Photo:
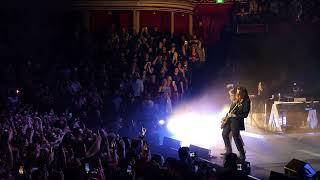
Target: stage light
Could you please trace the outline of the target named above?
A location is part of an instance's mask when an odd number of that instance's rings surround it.
[[[221,134],[220,121],[218,117],[215,113],[206,114],[202,113],[184,113],[182,114],[177,114],[169,118],[167,126],[169,132],[173,134],[173,138],[182,141],[182,146],[188,146],[192,144],[205,148],[211,148],[215,146],[221,138]]]
[[[229,105],[225,105],[218,115],[218,119],[219,117],[221,121],[222,119],[223,118],[227,115],[227,114],[229,110],[230,106]]]
[[[165,120],[159,120],[158,122],[160,125],[164,125],[165,124]]]

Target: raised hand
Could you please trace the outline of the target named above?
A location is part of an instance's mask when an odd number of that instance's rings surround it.
[[[143,127],[142,127],[141,131],[141,135],[144,136],[145,136],[145,135],[147,131],[147,129]]]

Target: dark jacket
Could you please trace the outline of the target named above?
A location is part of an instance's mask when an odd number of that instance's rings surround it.
[[[231,118],[231,123],[232,123],[240,130],[245,130],[244,119],[245,118],[247,118],[251,108],[251,102],[249,98],[245,98],[241,103],[235,110],[234,113],[237,116],[233,118]]]

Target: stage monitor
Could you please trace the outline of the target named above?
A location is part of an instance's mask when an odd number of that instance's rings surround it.
[[[297,177],[305,179],[311,179],[316,173],[316,171],[312,168],[310,164],[296,159],[292,159],[284,168],[285,174],[288,176],[293,177]]]

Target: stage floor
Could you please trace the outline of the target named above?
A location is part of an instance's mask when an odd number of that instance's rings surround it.
[[[269,177],[270,171],[275,171],[283,173],[284,171],[283,167],[293,158],[301,160],[311,164],[316,171],[320,169],[320,132],[308,133],[301,133],[279,134],[271,134],[256,130],[250,129],[242,132],[242,136],[245,144],[245,148],[247,153],[247,159],[251,164],[251,175],[252,175],[260,179],[268,179]],[[212,162],[221,165],[223,164],[223,160],[220,153],[224,152],[224,147],[222,139],[221,139],[218,146],[211,149],[213,155],[217,157],[217,158],[209,160]],[[237,151],[233,141],[233,151],[237,153]]]

